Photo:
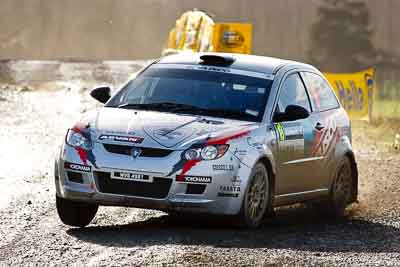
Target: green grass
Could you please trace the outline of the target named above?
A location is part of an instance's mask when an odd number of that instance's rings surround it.
[[[381,118],[396,119],[400,119],[400,100],[375,100],[373,104],[372,115],[375,118]]]

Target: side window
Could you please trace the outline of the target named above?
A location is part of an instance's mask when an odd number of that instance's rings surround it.
[[[308,72],[304,72],[301,74],[303,78],[309,92],[313,107],[314,111],[323,111],[339,107],[339,104],[335,95],[333,91],[325,79],[318,75],[313,73]]]
[[[283,83],[278,100],[278,111],[283,113],[288,105],[296,105],[300,106],[304,108],[311,113],[311,110],[309,100],[303,83],[298,73],[288,76]]]

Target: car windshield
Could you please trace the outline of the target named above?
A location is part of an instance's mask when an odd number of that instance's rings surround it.
[[[114,107],[132,109],[154,110],[167,112],[209,116],[256,122],[260,122],[262,119],[272,82],[265,74],[259,73],[234,71],[229,69],[221,68],[214,68],[210,71],[205,68],[190,69],[186,68],[168,68],[164,66],[154,65],[129,82],[107,103],[106,107]]]

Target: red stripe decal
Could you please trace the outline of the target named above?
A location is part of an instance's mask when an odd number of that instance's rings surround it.
[[[228,135],[222,137],[218,137],[211,139],[207,141],[206,145],[223,145],[227,143],[227,142],[231,140],[240,138],[249,134],[251,130],[244,130],[246,131],[239,132],[234,134]],[[177,182],[178,181],[183,181],[184,179],[184,175],[189,171],[198,163],[202,160],[198,159],[195,159],[197,160],[190,160],[184,163],[183,167],[182,168],[181,174],[176,177]]]
[[[240,138],[249,134],[251,132],[248,130],[241,132],[231,135],[223,137],[219,137],[212,139],[208,140],[207,145],[221,145],[225,144],[229,141]]]
[[[77,152],[82,162],[86,165],[87,165],[87,151],[85,149],[81,148],[75,148],[75,149]]]
[[[184,175],[199,162],[202,161],[199,159],[195,159],[197,160],[190,160],[186,162],[182,168],[181,174],[176,177],[177,181],[183,181]]]

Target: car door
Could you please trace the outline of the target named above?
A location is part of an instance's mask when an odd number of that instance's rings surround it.
[[[277,136],[277,147],[276,151],[277,167],[276,195],[284,195],[303,192],[314,189],[314,181],[319,175],[320,170],[315,168],[313,161],[308,158],[307,148],[311,146],[313,141],[312,124],[309,118],[292,121],[286,121],[274,122],[275,129]],[[292,105],[301,106],[310,113],[312,112],[310,100],[303,82],[298,72],[294,72],[284,78],[280,88],[277,102],[274,114],[284,112],[287,106]]]
[[[313,112],[310,119],[313,129],[313,141],[311,146],[306,148],[306,152],[310,158],[315,159],[315,166],[320,170],[318,179],[315,180],[314,187],[325,188],[329,186],[329,175],[334,172],[335,166],[334,161],[331,160],[334,154],[335,145],[340,135],[340,131],[337,119],[338,109],[340,106],[338,101],[333,91],[326,80],[323,77],[316,73],[310,72],[302,72],[301,75],[305,84],[310,97]]]

